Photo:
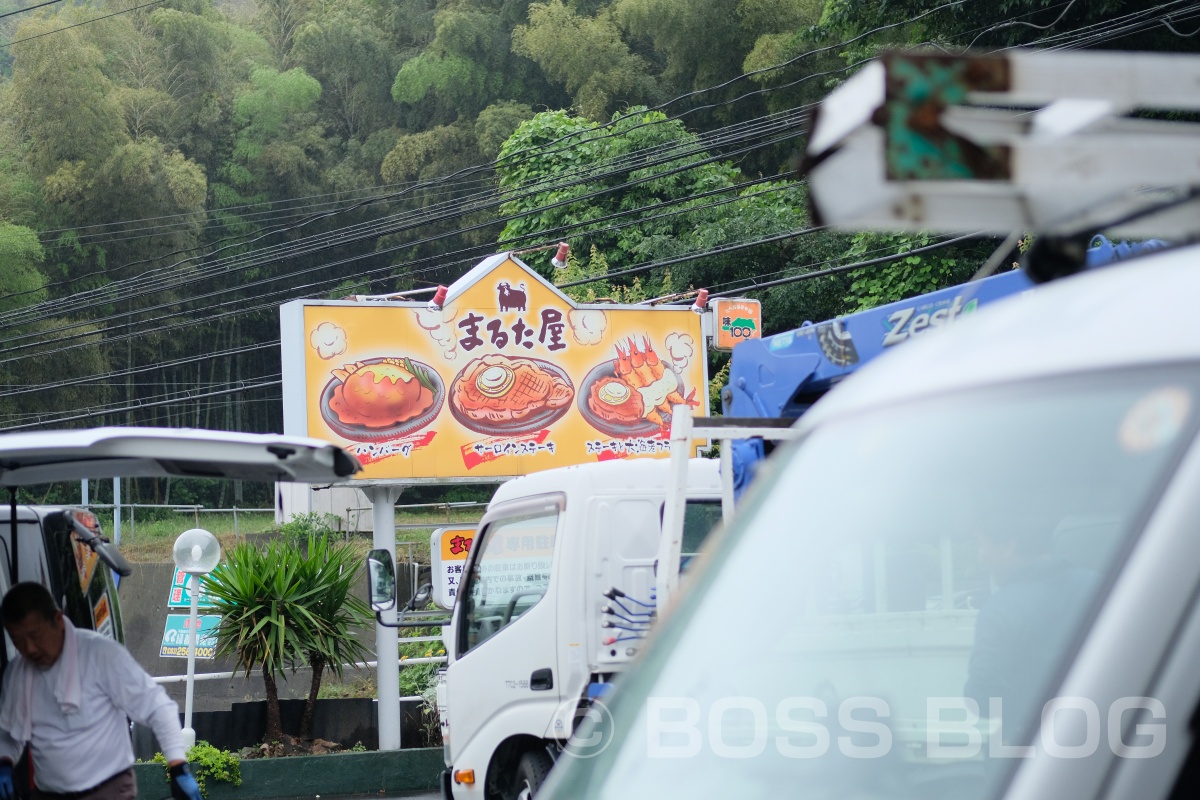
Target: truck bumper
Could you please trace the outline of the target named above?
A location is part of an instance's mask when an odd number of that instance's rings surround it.
[[[448,768],[440,773],[440,785],[441,795],[443,800],[454,800],[452,789],[452,770]]]

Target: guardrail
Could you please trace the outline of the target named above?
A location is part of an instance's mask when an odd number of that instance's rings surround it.
[[[115,509],[120,510],[129,509],[130,517],[130,525],[129,536],[133,537],[136,533],[136,516],[135,512],[137,508],[161,508],[172,509],[177,513],[193,515],[196,527],[199,527],[199,514],[204,513],[232,513],[235,537],[240,536],[238,514],[259,513],[268,513],[273,515],[275,511],[274,507],[264,508],[242,507],[234,506],[230,508],[208,508],[201,504],[172,504],[124,503],[118,504],[88,503],[87,508],[92,509]]]
[[[401,657],[399,663],[401,667],[413,665],[436,663],[444,663],[448,660],[446,656],[436,656],[432,657],[406,658]],[[230,679],[241,673],[241,671],[226,671],[222,672],[202,673],[193,675],[193,680],[197,681],[225,679]],[[152,677],[154,681],[159,684],[181,683],[187,681],[187,674]],[[377,668],[377,661],[344,664],[343,667],[362,668]],[[401,700],[421,699],[420,696],[400,697]],[[297,669],[310,669],[306,665]],[[439,640],[441,637],[428,637]]]

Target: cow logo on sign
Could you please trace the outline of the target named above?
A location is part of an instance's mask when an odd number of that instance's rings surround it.
[[[526,311],[527,299],[526,287],[524,283],[519,284],[520,289],[512,289],[509,282],[500,282],[497,287],[499,311],[503,312],[513,310]]]

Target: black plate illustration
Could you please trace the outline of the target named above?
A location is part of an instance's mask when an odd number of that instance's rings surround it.
[[[644,418],[637,422],[627,423],[607,420],[594,413],[588,405],[592,386],[605,377],[616,377],[615,369],[611,360],[595,366],[582,380],[577,396],[577,406],[581,414],[590,425],[602,433],[619,438],[646,436],[652,436],[662,431],[661,427]],[[682,377],[674,369],[678,384],[677,391],[681,394],[686,394]],[[669,426],[671,414],[659,411]]]
[[[507,423],[491,423],[469,417],[459,409],[452,399],[448,404],[452,415],[461,425],[472,431],[493,437],[510,437],[538,431],[559,420],[570,409],[570,402],[556,408],[545,408],[527,417]],[[524,358],[536,364],[542,369],[559,377],[574,389],[574,385],[569,376],[561,367],[549,362],[533,358]],[[450,385],[453,386],[470,366],[469,363],[455,378]]]
[[[409,359],[414,368],[422,370],[435,387],[433,404],[427,410],[418,416],[397,424],[381,428],[377,428],[342,422],[329,405],[338,386],[342,384],[341,380],[335,377],[324,387],[320,400],[320,409],[324,421],[334,432],[345,438],[361,442],[382,442],[398,438],[414,432],[432,423],[440,411],[446,396],[445,386],[439,374],[430,366],[414,359]],[[372,358],[361,361],[366,367],[386,362],[386,358]]]

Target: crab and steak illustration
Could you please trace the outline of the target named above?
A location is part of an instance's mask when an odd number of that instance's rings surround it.
[[[566,410],[574,396],[574,387],[562,372],[549,363],[534,359],[491,354],[471,361],[454,380],[450,393],[452,407],[468,420],[499,429],[521,424],[531,418]]]
[[[587,403],[589,410],[599,418],[609,423],[627,425],[647,421],[659,427],[666,427],[665,414],[669,416],[673,405],[686,404],[693,407],[700,404],[695,399],[695,388],[685,398],[681,392],[683,387],[676,372],[661,361],[648,339],[643,338],[641,350],[634,338],[628,338],[624,350],[620,343],[615,346],[617,356],[612,363],[612,372],[601,377],[589,386]]]

